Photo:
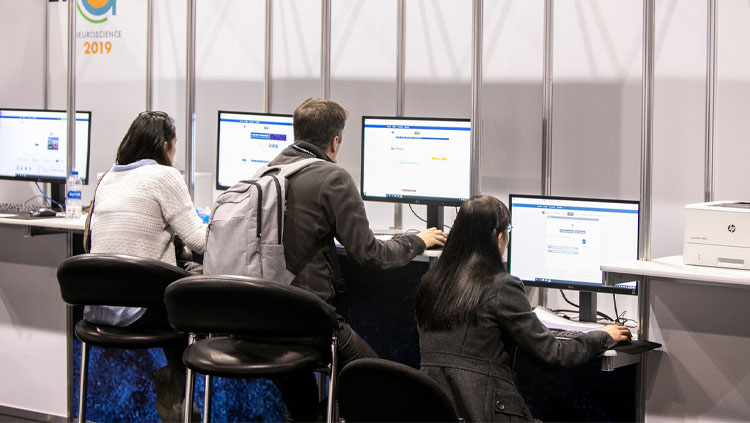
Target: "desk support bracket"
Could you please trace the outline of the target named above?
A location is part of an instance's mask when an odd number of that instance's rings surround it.
[[[66,234],[70,231],[68,229],[54,228],[34,226],[24,226],[25,230],[24,237],[28,238],[36,236],[44,235],[61,234]]]
[[[635,354],[619,353],[614,350],[607,350],[600,356],[601,368],[600,366],[601,371],[612,371],[617,368],[635,364],[641,362],[642,353]]]
[[[609,287],[614,286],[618,284],[630,282],[638,282],[640,287],[640,284],[643,280],[644,276],[642,275],[629,274],[625,273],[608,272],[604,271],[606,272],[602,272],[602,284]]]

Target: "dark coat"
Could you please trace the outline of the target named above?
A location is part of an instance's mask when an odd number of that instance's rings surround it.
[[[363,201],[352,177],[346,170],[331,161],[324,152],[312,144],[297,140],[294,145],[286,148],[269,165],[292,163],[307,158],[315,157],[325,160],[310,165],[288,178],[286,214],[284,223],[283,242],[287,267],[296,276],[291,285],[309,290],[329,303],[335,295],[334,273],[331,261],[339,258],[330,256],[328,246],[334,236],[345,247],[348,257],[361,266],[385,269],[404,266],[425,249],[425,243],[416,235],[397,236],[387,242],[376,239],[369,225]]]
[[[490,421],[517,421],[532,420],[532,416],[516,387],[511,371],[514,349],[516,345],[536,363],[547,368],[567,367],[582,364],[614,345],[615,341],[604,331],[594,331],[574,339],[562,341],[555,338],[533,313],[521,280],[502,272],[483,292],[478,309],[476,324],[465,324],[450,330],[440,331],[429,331],[419,330],[422,371],[432,377],[445,391],[452,400],[460,416],[471,422]]]

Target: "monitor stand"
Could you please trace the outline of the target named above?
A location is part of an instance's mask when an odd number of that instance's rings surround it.
[[[438,229],[442,230],[444,226],[444,206],[427,205],[427,220],[426,225],[428,229],[434,227]]]
[[[586,322],[597,322],[597,297],[595,292],[583,291],[579,291],[579,321]]]
[[[64,211],[64,207],[66,195],[66,184],[58,182],[51,182],[50,187],[51,199],[60,204],[51,203],[51,208],[57,211]]]

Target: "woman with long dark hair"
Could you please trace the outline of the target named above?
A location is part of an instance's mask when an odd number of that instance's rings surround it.
[[[537,363],[549,368],[574,366],[584,363],[620,341],[629,339],[631,335],[627,327],[610,325],[570,340],[557,340],[533,313],[521,280],[508,274],[502,261],[510,229],[510,214],[506,206],[496,198],[484,195],[471,198],[461,206],[440,257],[421,280],[416,293],[416,315],[419,333],[422,371],[437,381],[452,400],[460,416],[469,421],[517,421],[532,420],[531,414],[517,390],[511,371],[511,367],[515,346],[519,347]]]
[[[117,150],[115,164],[101,179],[96,189],[90,220],[92,253],[120,254],[160,260],[173,265],[177,262],[173,241],[176,234],[192,251],[203,253],[206,240],[206,226],[197,214],[185,182],[179,171],[172,166],[177,141],[173,119],[163,112],[148,111],[140,113],[132,123]],[[188,342],[186,338],[163,348],[168,365],[156,371],[157,413],[162,421],[181,421],[181,399],[184,395],[185,369],[181,356]],[[144,308],[101,306],[85,306],[84,319],[92,323],[114,326],[148,326],[169,327],[165,307]]]

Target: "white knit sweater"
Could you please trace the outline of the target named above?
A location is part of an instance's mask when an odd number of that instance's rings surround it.
[[[206,227],[196,213],[185,183],[178,171],[171,167],[156,164],[153,160],[144,160],[123,166],[116,165],[102,179],[96,191],[93,215],[91,221],[91,252],[119,254],[156,259],[175,265],[176,261],[172,237],[175,232],[192,251],[203,253],[206,241]],[[85,306],[84,318],[91,323],[119,326],[128,326],[144,315],[146,308],[104,306]]]
[[[95,209],[91,222],[91,253],[114,253],[156,259],[172,264],[176,264],[172,235],[177,234],[188,247],[201,254],[204,250],[206,241],[206,227],[196,213],[185,183],[178,170],[171,167],[155,164],[150,164],[123,171],[116,171],[116,167],[105,175],[97,188],[95,200]]]

